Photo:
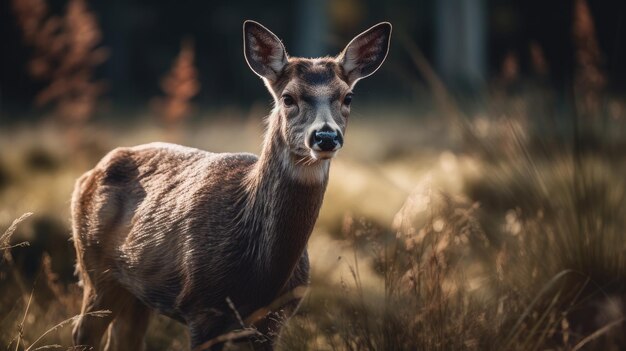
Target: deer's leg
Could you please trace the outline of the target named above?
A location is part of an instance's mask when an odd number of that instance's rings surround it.
[[[108,296],[102,294],[98,294],[92,285],[85,282],[83,290],[83,301],[81,311],[81,315],[75,324],[73,331],[73,340],[75,347],[80,345],[93,347],[93,350],[98,350],[102,337],[108,326],[113,318],[112,314],[101,316],[94,316],[87,313],[104,310],[112,310]]]
[[[118,313],[109,327],[108,337],[105,347],[105,351],[126,350],[135,350],[139,351],[145,349],[144,341],[144,337],[147,330],[151,314],[151,310],[134,297],[129,296],[128,300]]]
[[[214,316],[208,316],[201,314],[191,317],[188,323],[190,334],[192,351],[203,350],[218,351],[224,349],[224,342],[220,340],[222,336],[227,334],[231,328],[233,321],[224,315]]]
[[[102,316],[94,316],[88,314],[95,311],[108,310],[113,311],[111,298],[105,289],[99,289],[100,285],[105,287],[95,274],[99,259],[92,253],[87,253],[84,246],[85,234],[88,227],[83,221],[93,215],[91,203],[94,193],[95,185],[92,170],[84,175],[77,181],[72,199],[73,235],[77,259],[77,272],[83,285],[83,298],[81,310],[81,315],[75,322],[72,334],[75,346],[83,345],[98,350],[103,335],[114,316],[110,314]]]
[[[287,322],[290,317],[297,311],[306,290],[309,284],[309,265],[308,252],[305,250],[293,273],[282,292],[274,303],[281,303],[278,309],[273,311],[260,320],[254,323],[255,327],[267,339],[263,340],[258,340],[253,344],[255,350],[272,350],[275,345],[281,329]]]
[[[192,350],[233,350],[273,350],[281,327],[286,323],[287,319],[295,313],[303,297],[303,292],[309,284],[309,263],[308,254],[305,250],[292,275],[277,298],[272,304],[279,302],[280,306],[257,321],[252,321],[253,326],[259,332],[249,337],[234,338],[234,340],[228,340],[229,332],[241,329],[240,323],[231,314],[229,307],[225,306],[221,309],[228,312],[218,315],[211,315],[202,313],[186,318],[189,324],[191,339]]]

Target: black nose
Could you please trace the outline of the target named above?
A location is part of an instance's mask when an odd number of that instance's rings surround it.
[[[320,150],[325,151],[331,151],[335,149],[339,145],[340,147],[343,141],[340,134],[333,130],[327,129],[322,129],[322,130],[314,132],[312,138],[312,146],[318,146]]]

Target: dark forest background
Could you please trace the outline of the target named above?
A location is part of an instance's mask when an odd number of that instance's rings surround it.
[[[88,2],[89,8],[95,12],[102,31],[101,45],[109,50],[109,58],[96,68],[95,77],[106,82],[105,99],[114,108],[143,108],[148,100],[160,93],[159,82],[179,52],[182,40],[190,38],[195,42],[196,62],[201,88],[194,100],[200,107],[222,106],[230,104],[250,104],[256,100],[268,98],[256,77],[246,69],[242,53],[241,23],[246,19],[254,19],[264,24],[282,38],[290,55],[315,56],[338,53],[346,42],[359,32],[380,21],[386,20],[393,23],[395,34],[388,63],[378,75],[376,85],[365,85],[358,93],[374,100],[382,99],[406,103],[429,95],[420,76],[411,63],[400,38],[404,37],[415,43],[449,85],[462,93],[481,91],[500,73],[507,55],[515,55],[520,75],[532,76],[529,47],[534,42],[542,49],[549,68],[548,83],[558,90],[565,91],[573,79],[575,55],[572,40],[573,0],[535,1],[476,0],[470,1],[395,0],[391,1],[356,0],[240,1],[169,1],[113,0]],[[45,82],[34,80],[28,75],[26,67],[33,49],[25,45],[9,0],[1,0],[0,5],[0,43],[3,55],[0,67],[0,122],[37,112],[30,104]],[[595,0],[588,3],[596,28],[597,37],[610,90],[620,92],[626,90],[626,20],[626,2],[610,0]],[[66,1],[50,0],[50,13],[60,14],[65,10]],[[463,49],[464,35],[478,44],[468,49]]]

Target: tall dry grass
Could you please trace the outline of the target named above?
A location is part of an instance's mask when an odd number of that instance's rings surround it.
[[[357,130],[368,121],[353,122],[349,142],[364,148],[350,150],[350,145],[333,165],[333,173],[320,220],[311,243],[313,257],[322,257],[313,266],[312,285],[297,316],[285,322],[277,347],[281,350],[615,350],[625,348],[626,282],[626,187],[625,174],[626,106],[621,99],[611,100],[604,89],[606,80],[589,10],[584,0],[575,2],[573,38],[577,52],[577,79],[564,102],[542,83],[550,69],[540,46],[531,43],[530,50],[535,80],[523,81],[514,54],[508,57],[481,113],[467,114],[441,82],[418,49],[404,37],[407,52],[432,89],[436,102],[437,125],[413,126],[415,110],[403,110],[401,128],[393,128],[393,121],[372,122],[368,130]],[[0,272],[0,345],[24,349],[45,344],[70,345],[69,329],[53,327],[78,312],[80,293],[73,280],[64,280],[53,263],[64,261],[58,251],[42,257],[38,278],[28,277],[18,262],[3,262]],[[28,203],[45,209],[50,217],[59,218],[74,179],[87,165],[74,165],[70,151],[56,164],[43,170],[63,186],[39,175],[31,168],[5,171],[4,189],[19,189],[0,193],[1,204],[7,208],[28,193]],[[170,120],[182,120],[197,89],[192,52],[185,46],[163,88],[175,111]],[[225,123],[193,128],[196,134],[188,133],[194,146],[221,151],[226,143],[229,151],[252,148],[241,139],[241,128]],[[183,327],[164,318],[153,319],[147,339],[148,349],[186,349],[186,335]],[[133,144],[161,138],[168,133],[150,130],[143,123],[90,154],[90,166],[108,149],[121,144]],[[394,200],[416,179],[424,179],[395,210]],[[418,134],[429,140],[428,145],[416,143],[418,130],[432,128],[441,132]],[[208,342],[227,344],[242,335],[233,333]],[[0,247],[6,249],[22,242],[9,242],[5,233],[0,241]],[[116,135],[123,128],[98,128],[98,133]],[[41,18],[40,6],[26,9],[35,12],[29,18]],[[50,235],[53,229],[43,226],[40,235]],[[250,136],[261,133],[250,123]],[[374,134],[381,143],[367,143]],[[245,335],[257,333],[242,326]],[[326,257],[327,252],[338,253],[334,258]],[[358,153],[376,160],[367,162]],[[22,253],[32,260],[36,254]],[[202,144],[215,139],[215,145]],[[22,139],[35,140],[30,134]],[[217,138],[205,138],[212,132]]]
[[[12,0],[13,9],[24,37],[24,42],[33,49],[32,57],[28,63],[28,72],[32,77],[45,83],[45,87],[37,94],[35,102],[38,106],[54,105],[54,115],[58,120],[68,123],[82,123],[94,113],[97,101],[104,90],[104,84],[93,79],[94,70],[108,58],[108,50],[100,46],[102,35],[95,16],[88,8],[85,0],[69,0],[65,13],[61,16],[51,14],[46,0]]]
[[[438,159],[442,173],[435,172],[410,193],[391,221],[360,215],[360,200],[355,197],[332,210],[345,212],[343,223],[334,223],[334,219],[322,218],[319,225],[346,248],[334,265],[348,268],[338,282],[314,263],[313,284],[298,315],[287,322],[280,338],[279,350],[383,350],[434,349],[438,350],[619,349],[623,344],[625,246],[624,248],[625,193],[623,156],[587,152],[575,157],[573,148],[535,145],[540,138],[520,124],[489,119],[487,129],[470,129],[484,146],[474,148],[474,141],[455,155],[447,151]],[[3,316],[0,339],[6,345],[14,339],[20,321],[24,320],[22,345],[29,345],[53,326],[77,313],[80,296],[79,288],[62,280],[52,264],[61,258],[54,253],[49,259],[44,256],[28,313],[24,314],[32,289],[29,277],[23,277],[22,289],[3,263],[1,307]],[[185,330],[176,323],[160,318],[152,321],[148,343],[150,349],[185,349]],[[70,345],[69,327],[47,333],[41,344]],[[448,187],[439,178],[452,171],[463,181],[460,187]],[[334,186],[325,206],[333,206],[342,188]],[[383,174],[372,171],[364,181],[372,182]],[[386,205],[384,190],[379,198],[381,207]],[[324,251],[315,251],[312,255],[321,257]],[[370,171],[360,170],[359,178]],[[408,157],[401,162],[417,162]],[[605,148],[617,147],[610,141]],[[465,165],[460,159],[473,160]]]
[[[458,154],[471,155],[479,166],[479,171],[455,170],[463,173],[463,193],[455,194],[422,186],[410,195],[391,225],[377,226],[365,220],[349,218],[343,234],[354,249],[349,275],[342,280],[340,292],[327,287],[314,287],[300,314],[287,325],[281,339],[281,350],[576,350],[620,350],[625,346],[626,286],[626,188],[623,143],[626,139],[624,118],[611,117],[606,107],[622,105],[615,101],[609,103],[603,90],[605,82],[591,16],[585,1],[576,1],[573,36],[577,51],[577,75],[571,107],[559,110],[557,98],[538,81],[520,84],[515,57],[510,55],[503,67],[503,80],[523,88],[490,97],[486,115],[468,116],[452,100],[414,46],[406,46],[417,65],[431,83],[445,114],[449,112],[466,148]],[[539,79],[549,71],[539,46],[530,46],[533,66]],[[365,265],[378,276],[379,290],[364,286],[361,271]]]
[[[626,283],[626,245],[624,239],[626,211],[626,184],[623,177],[624,167],[600,155],[586,155],[578,161],[571,151],[548,155],[531,151],[516,127],[508,132],[519,142],[480,161],[480,171],[465,177],[465,194],[450,194],[425,185],[418,187],[408,198],[391,225],[380,227],[355,218],[347,218],[343,235],[354,248],[354,256],[341,258],[348,261],[352,272],[342,280],[341,289],[315,285],[300,314],[288,323],[281,339],[281,350],[538,350],[619,349],[624,346]],[[365,265],[378,276],[379,290],[364,287],[360,271]]]
[[[182,42],[180,53],[176,58],[169,72],[163,78],[161,82],[161,87],[166,96],[158,97],[151,102],[152,107],[161,117],[162,121],[167,127],[172,128],[181,124],[191,114],[193,107],[190,100],[200,91],[200,84],[198,80],[198,73],[194,63],[195,55],[194,43],[191,39],[187,39]]]

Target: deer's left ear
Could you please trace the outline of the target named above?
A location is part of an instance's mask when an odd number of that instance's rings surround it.
[[[348,79],[348,83],[351,87],[360,79],[364,78],[374,73],[382,64],[387,56],[392,29],[392,25],[388,22],[383,22],[374,26],[357,36],[351,41],[337,58],[345,73]]]
[[[244,54],[247,62],[251,69],[258,75],[271,81],[275,81],[287,63],[288,59],[284,46],[278,37],[262,25],[254,21],[248,20],[243,24],[244,40]]]

